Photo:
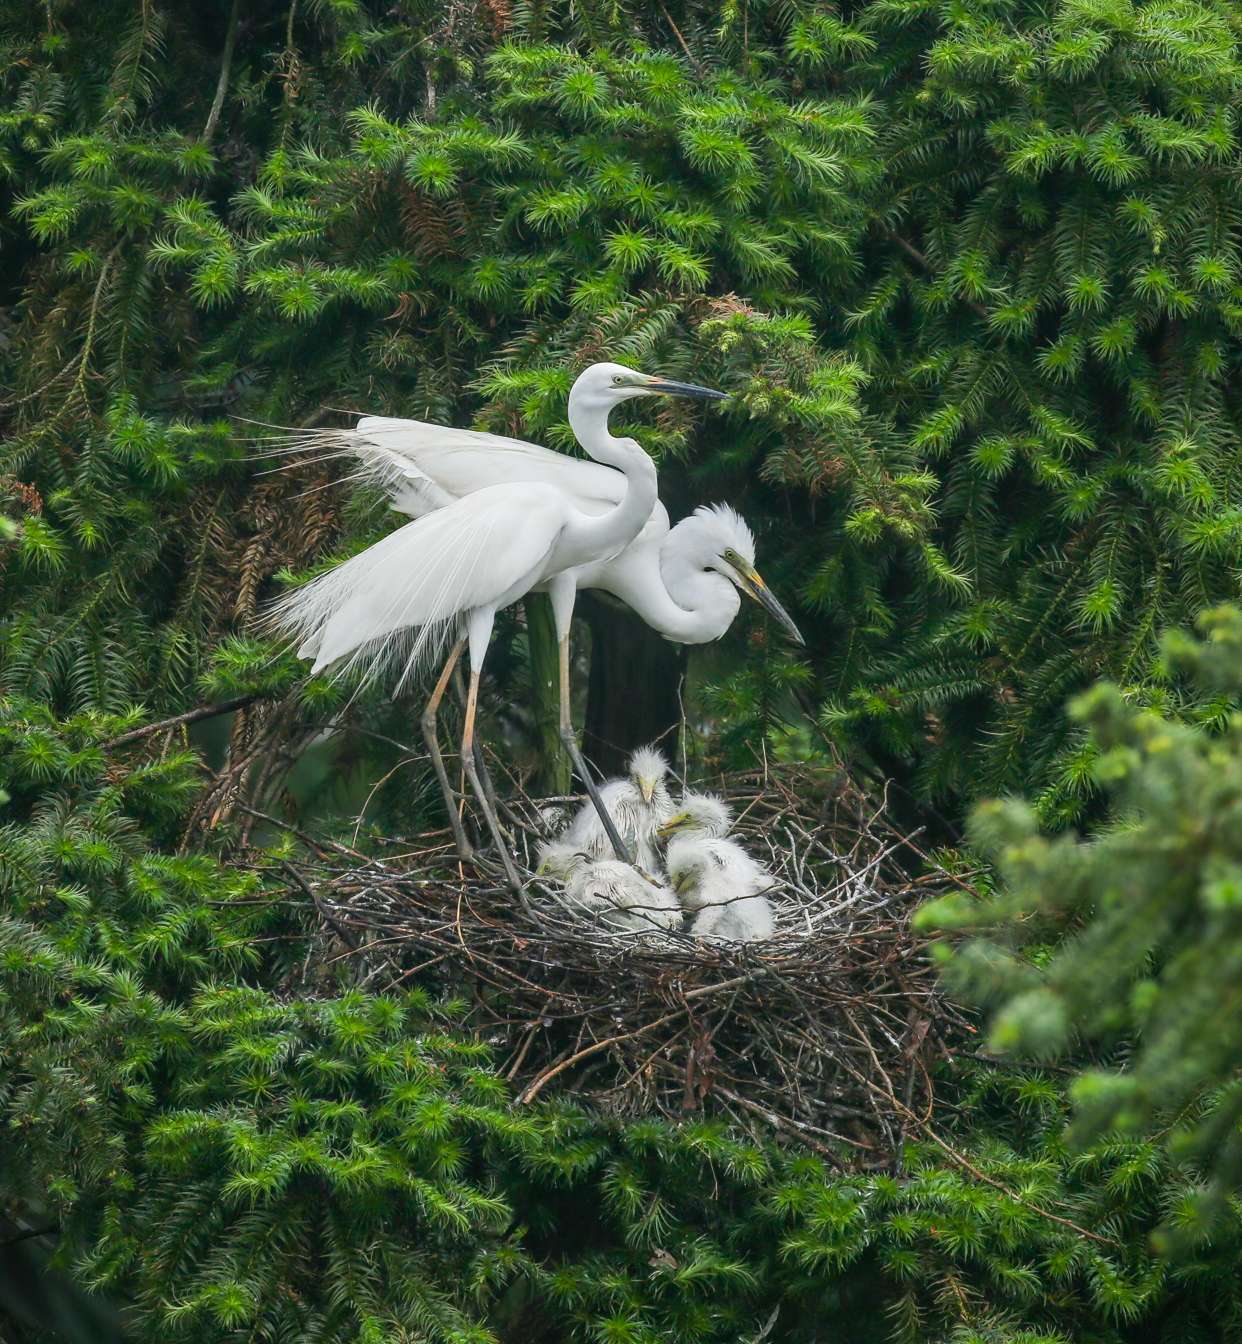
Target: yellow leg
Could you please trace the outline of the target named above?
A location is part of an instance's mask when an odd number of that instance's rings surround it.
[[[569,637],[567,633],[559,642],[558,648],[559,660],[560,729],[562,737],[573,732],[570,693],[570,657]]]
[[[462,762],[473,755],[474,729],[481,672],[472,670],[470,676],[465,711],[465,720],[461,745]]]
[[[459,813],[457,795],[450,784],[438,743],[437,728],[438,708],[465,645],[463,637],[452,648],[422,715],[421,723],[423,735],[444,800],[459,856],[464,859],[473,858],[473,850],[466,836]]]
[[[481,674],[479,670],[471,669],[465,709],[465,720],[461,745],[461,758],[463,767],[484,816],[503,865],[506,878],[513,890],[520,893],[522,886],[508,848],[508,842],[501,829],[495,812],[479,777],[474,748],[474,735],[478,696]]]

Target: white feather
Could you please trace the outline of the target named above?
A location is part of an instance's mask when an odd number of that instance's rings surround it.
[[[436,657],[460,627],[463,615],[476,607],[503,606],[532,587],[566,522],[566,497],[547,486],[530,484],[482,490],[410,523],[345,562],[280,599],[267,615],[269,626],[300,641],[299,656],[313,658],[315,672],[338,663],[342,669],[358,666],[369,679],[384,666],[400,663],[402,680]]]
[[[600,795],[620,834],[630,848],[639,867],[653,875],[660,871],[657,829],[672,813],[673,807],[666,783],[669,767],[664,757],[650,746],[636,750],[627,764],[627,776],[611,779],[600,786]],[[594,805],[588,802],[579,809],[562,838],[572,848],[602,860],[612,855],[612,846]],[[651,790],[650,802],[644,797],[644,783]]]
[[[667,858],[669,876],[684,909],[695,916],[691,930],[696,937],[715,942],[752,942],[770,938],[774,931],[774,917],[765,893],[775,884],[772,875],[745,852],[736,842],[696,832],[677,836],[669,846]]]
[[[648,882],[631,867],[616,860],[604,860],[574,868],[568,880],[566,893],[568,909],[614,932],[642,934],[679,928],[682,921],[682,910],[675,894],[666,887]]]

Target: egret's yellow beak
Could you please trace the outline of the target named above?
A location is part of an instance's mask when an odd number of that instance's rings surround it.
[[[755,568],[739,557],[733,558],[726,557],[726,561],[735,572],[739,588],[748,596],[760,604],[778,623],[792,640],[799,645],[805,645],[805,641],[795,623],[774,596]]]
[[[653,779],[640,778],[638,782],[641,794],[644,804],[650,805],[653,799],[657,781]]]
[[[673,888],[675,894],[680,895],[693,884],[693,875],[691,871],[687,870],[682,872],[674,881]]]
[[[689,820],[689,815],[686,811],[671,817],[657,828],[657,836],[666,837],[673,834],[687,824]]]
[[[653,375],[645,378],[641,385],[644,391],[651,394],[669,395],[710,400],[726,399],[728,394],[696,385],[677,381]]]

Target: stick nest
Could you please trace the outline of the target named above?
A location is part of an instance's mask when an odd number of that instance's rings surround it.
[[[971,1031],[961,1012],[939,995],[924,944],[910,930],[910,915],[923,901],[956,883],[888,820],[887,809],[832,772],[784,766],[778,770],[729,777],[720,789],[738,818],[732,835],[779,880],[769,895],[776,917],[776,936],[760,944],[719,945],[668,935],[617,936],[585,923],[557,904],[558,886],[532,877],[520,901],[486,862],[461,863],[440,832],[416,842],[386,840],[382,859],[324,844],[298,874],[339,954],[357,959],[362,983],[375,988],[413,982],[468,998],[470,1026],[492,1046],[521,1103],[557,1094],[621,1116],[717,1114],[746,1129],[798,1140],[847,1167],[888,1166],[908,1129],[931,1112],[934,1064]],[[529,873],[536,845],[549,836],[548,804],[577,804],[577,799],[534,800],[520,793],[502,807],[518,858]]]

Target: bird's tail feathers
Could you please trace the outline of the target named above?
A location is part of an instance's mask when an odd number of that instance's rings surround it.
[[[267,472],[287,471],[310,462],[320,464],[341,460],[350,461],[350,470],[338,480],[374,486],[388,495],[392,507],[417,517],[451,503],[453,498],[417,467],[410,457],[380,441],[379,432],[373,430],[365,434],[355,428],[321,428],[295,429],[253,440],[264,446],[254,455],[256,459],[285,459]]]

